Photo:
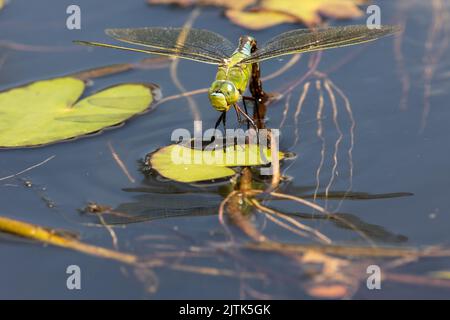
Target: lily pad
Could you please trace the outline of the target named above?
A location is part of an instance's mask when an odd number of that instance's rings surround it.
[[[189,183],[219,179],[230,177],[237,173],[229,167],[246,166],[255,166],[264,165],[270,163],[271,157],[271,151],[265,147],[260,147],[256,145],[229,146],[224,149],[220,148],[216,150],[204,150],[192,149],[182,145],[176,144],[164,147],[151,154],[148,160],[148,164],[162,176],[175,181]],[[280,151],[278,156],[280,160],[284,158],[285,154]]]
[[[90,96],[78,101],[85,89],[85,81],[75,77],[63,77],[39,81],[23,86],[0,92],[0,147],[23,147],[36,146],[60,141],[96,132],[121,123],[135,115],[148,109],[154,100],[157,89],[157,85],[136,83],[128,84],[120,84],[103,90]]]

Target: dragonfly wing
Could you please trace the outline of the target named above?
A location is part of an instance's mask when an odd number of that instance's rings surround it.
[[[135,52],[150,54],[160,55],[164,56],[177,57],[193,60],[209,64],[217,65],[222,63],[222,61],[219,62],[217,59],[211,59],[205,56],[204,57],[198,56],[193,56],[186,54],[183,55],[179,54],[175,54],[171,51],[167,50],[153,49],[154,48],[143,49],[127,47],[110,44],[96,42],[75,40],[74,43],[81,45],[99,47],[103,47]]]
[[[372,41],[377,39],[394,33],[400,30],[398,26],[383,26],[379,29],[370,29],[364,25],[355,25],[357,26],[334,27],[317,29],[315,30],[303,29],[293,30],[277,36],[268,41],[263,47],[255,52],[248,58],[244,59],[241,63],[253,63],[284,55],[322,50],[326,49],[347,46]]]
[[[108,29],[105,31],[108,36],[120,41],[145,47],[149,53],[173,56],[188,59],[204,62],[219,64],[223,63],[223,61],[231,56],[235,48],[229,40],[218,34],[210,31],[205,30],[182,28],[148,27],[146,28],[114,29]]]

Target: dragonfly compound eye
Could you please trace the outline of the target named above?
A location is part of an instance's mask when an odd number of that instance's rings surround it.
[[[239,98],[239,93],[234,84],[229,81],[219,80],[218,81],[214,81],[212,85],[209,90],[209,98],[212,105],[216,110],[221,111],[228,111],[231,105],[237,102]]]
[[[211,92],[209,95],[209,97],[211,104],[216,110],[221,112],[226,111],[229,109],[229,106],[225,97],[224,94],[223,94],[219,92]]]

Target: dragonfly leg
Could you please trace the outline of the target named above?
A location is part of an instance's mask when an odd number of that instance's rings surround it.
[[[245,100],[246,101],[245,97],[243,97],[243,101],[244,109],[245,113],[248,114],[248,112],[246,104]],[[247,119],[247,129],[249,129],[250,125],[250,123]]]
[[[235,110],[238,122],[239,123],[243,122],[242,121],[240,114],[236,108],[234,108]]]
[[[242,114],[247,120],[255,129],[257,132],[258,130],[258,129],[252,118],[246,113],[236,104],[235,103],[234,107],[237,111],[238,112]]]
[[[223,120],[224,133],[226,133],[226,116],[227,112],[225,112],[227,111],[223,112],[223,118],[222,122]]]
[[[223,120],[225,112],[222,112],[220,116],[216,122],[215,125],[214,129],[216,130],[217,128]]]

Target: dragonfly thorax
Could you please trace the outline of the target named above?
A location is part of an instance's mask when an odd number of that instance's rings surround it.
[[[236,50],[234,54],[224,64],[219,66],[216,77],[209,90],[209,98],[212,105],[215,109],[222,112],[227,110],[233,105],[237,103],[241,95],[246,89],[248,85],[252,70],[252,66],[249,64],[240,64],[241,60],[247,57],[247,53]]]
[[[218,111],[222,112],[227,111],[233,105],[237,103],[240,97],[240,92],[236,87],[233,82],[226,80],[217,80],[212,83],[208,94],[210,101],[211,105]]]

